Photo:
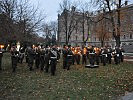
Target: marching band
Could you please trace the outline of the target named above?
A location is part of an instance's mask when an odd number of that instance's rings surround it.
[[[26,47],[23,46],[17,46],[13,44],[11,47],[10,54],[11,52],[12,67],[12,71],[15,72],[17,67],[18,62],[19,63],[23,63],[23,61],[24,57],[25,57],[27,65],[28,65],[30,71],[34,70],[33,69],[33,65],[35,65],[35,68],[40,69],[41,71],[45,70],[46,73],[48,73],[50,68],[51,75],[55,75],[56,67],[59,60],[63,62],[62,68],[65,69],[70,70],[71,65],[74,65],[76,61],[76,64],[79,65],[81,61],[83,65],[89,64],[93,66],[94,64],[98,65],[101,63],[102,63],[104,67],[107,64],[111,64],[112,62],[112,58],[114,59],[114,63],[117,64],[118,64],[121,62],[123,62],[124,57],[123,53],[124,51],[122,47],[118,48],[119,47],[115,47],[113,50],[110,46],[106,47],[101,47],[101,48],[94,46],[83,46],[81,49],[80,46],[75,47],[71,47],[71,45],[64,45],[62,49],[61,47],[55,45],[51,46],[51,47],[47,45],[46,46],[42,45],[30,45]],[[0,71],[1,69],[1,63],[3,54],[0,48]],[[62,57],[59,56],[62,55]],[[59,59],[62,58],[62,60]],[[17,48],[19,47],[19,49]]]

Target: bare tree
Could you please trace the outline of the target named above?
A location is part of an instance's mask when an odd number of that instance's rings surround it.
[[[62,25],[57,27],[61,29],[62,29],[65,34],[66,44],[68,44],[71,37],[72,33],[74,30],[77,23],[77,21],[75,17],[76,3],[75,5],[67,0],[64,0],[60,5],[60,10],[61,16],[59,16],[63,24],[60,24]]]
[[[32,34],[37,34],[37,33],[41,28],[42,25],[41,25],[45,17],[45,16],[41,15],[44,13],[40,12],[39,13],[38,6],[36,9],[33,5],[32,7],[29,0],[2,0],[0,6],[1,10],[1,14],[6,17],[2,17],[4,18],[4,21],[2,21],[3,25],[3,27],[4,33],[9,34],[7,35],[11,37],[6,40],[8,40],[12,39],[16,40],[25,41],[29,41],[33,38],[31,38]]]
[[[56,21],[52,21],[48,23],[46,23],[42,25],[43,35],[47,43],[48,44],[52,44],[50,43],[55,44],[56,44],[56,40],[58,28],[57,26],[58,26]]]
[[[80,6],[79,10],[82,14],[82,19],[79,19],[83,21],[81,21],[82,27],[82,35],[83,33],[82,37],[83,35],[82,39],[84,44],[86,44],[87,40],[88,41],[90,30],[90,24],[92,23],[91,19],[92,15],[92,10],[91,9],[92,7],[90,6],[92,6],[90,2],[84,2],[86,3],[80,2],[81,5]],[[85,28],[87,25],[87,34],[85,34]]]
[[[105,13],[100,13],[97,17],[98,19],[96,20],[99,20],[96,24],[95,22],[95,30],[94,28],[96,35],[96,36],[99,40],[101,42],[101,46],[102,48],[105,44],[105,41],[109,41],[110,35],[110,33],[108,29],[109,25],[108,27],[108,22],[109,22],[107,18],[106,20],[106,13],[104,12]],[[103,20],[100,20],[101,18]]]
[[[112,34],[116,41],[116,46],[118,46],[119,47],[121,43],[120,40],[121,30],[120,32],[121,24],[121,7],[123,7],[125,3],[124,2],[124,1],[127,2],[127,0],[126,1],[124,0],[116,0],[118,1],[114,0],[94,0],[93,3],[99,6],[98,7],[98,8],[102,8],[103,9],[104,8],[107,12],[108,10],[108,12],[110,16],[110,21],[112,25]]]

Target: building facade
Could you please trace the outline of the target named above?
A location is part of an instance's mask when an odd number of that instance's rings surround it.
[[[68,39],[65,38],[69,36],[70,36],[68,43],[69,44],[74,45],[72,46],[80,45],[80,46],[85,44],[86,45],[102,46],[109,45],[113,47],[116,45],[115,39],[113,38],[112,31],[112,25],[109,19],[110,19],[108,12],[106,15],[102,12],[98,12],[97,14],[93,15],[90,14],[85,12],[86,13],[77,12],[74,10],[70,11],[62,11],[64,12],[60,15],[58,15],[58,40],[61,45],[65,44]],[[132,4],[121,8],[120,11],[120,34],[121,46],[123,46],[126,52],[133,52],[133,13],[133,4]],[[117,14],[115,10],[113,15],[115,24],[117,27]]]

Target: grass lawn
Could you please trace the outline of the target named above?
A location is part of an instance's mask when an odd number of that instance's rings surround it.
[[[26,63],[22,64],[24,65],[18,64],[17,71],[16,73],[12,73],[10,57],[8,53],[5,53],[3,59],[3,71],[0,72],[0,100],[8,99],[11,100],[21,100],[19,99],[26,100],[113,100],[111,99],[116,100],[119,96],[123,95],[126,91],[130,92],[133,91],[133,63],[124,62],[119,65],[113,65],[115,64],[103,66],[102,65],[98,68],[94,68],[92,69],[86,68],[85,69],[83,65],[77,65],[71,66],[71,67],[70,71],[64,70],[62,68],[62,64],[58,63],[57,67],[56,76],[51,76],[50,73],[40,72],[40,70],[36,69],[35,70],[30,72],[28,67]]]

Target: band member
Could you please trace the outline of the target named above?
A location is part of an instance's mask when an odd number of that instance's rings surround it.
[[[57,55],[57,62],[58,60],[59,62],[60,56],[61,51],[59,46],[57,47],[56,45],[55,49],[56,47]]]
[[[50,58],[50,49],[47,45],[46,47],[45,54],[45,70],[47,74],[49,70]]]
[[[51,63],[50,61],[51,69],[51,75],[55,75],[56,68],[57,60],[57,51],[55,47],[56,46],[53,46],[51,51],[50,52],[50,57]]]
[[[42,71],[43,71],[45,62],[45,49],[43,45],[40,51],[40,66]]]
[[[92,46],[90,46],[88,50],[89,52],[89,57],[90,65],[94,65],[95,61],[95,54],[94,47]]]
[[[118,48],[120,49],[120,53],[119,54],[121,63],[122,62],[123,62],[124,57],[124,53],[123,55],[124,51],[123,47]]]
[[[24,46],[21,46],[19,52],[19,62],[22,64],[24,57],[25,53],[25,49]]]
[[[115,64],[119,64],[120,62],[119,53],[120,55],[120,49],[116,46],[113,53],[114,56],[114,60]]]
[[[75,48],[75,59],[77,64],[79,65],[80,63],[80,59],[81,51],[79,46]]]
[[[16,70],[17,64],[18,62],[19,52],[18,52],[16,47],[15,44],[13,44],[10,51],[11,52],[11,56],[12,66],[12,70],[13,68],[12,72],[15,72]]]
[[[64,44],[62,52],[63,56],[62,55],[63,61],[63,69],[66,69],[67,67],[67,46],[65,45]]]
[[[111,53],[112,55],[112,50],[110,46],[109,46],[107,50],[107,60],[110,65],[112,61],[111,60],[112,56]]]
[[[35,49],[35,66],[38,70],[40,63],[40,46],[37,46]]]
[[[25,55],[26,63],[28,63],[28,47],[26,47],[25,51]]]
[[[87,57],[86,59],[87,55],[87,48],[85,47],[83,47],[82,54],[82,64],[86,64],[86,61]]]
[[[71,45],[69,45],[67,51],[67,70],[70,70],[70,67],[72,63],[72,58],[73,54],[71,50]]]
[[[35,53],[34,49],[30,46],[27,47],[27,52],[28,62],[28,66],[31,72],[33,70],[33,66],[34,62]]]
[[[3,51],[3,45],[0,45],[0,70],[2,70],[2,66],[1,68],[2,65],[2,61],[3,53],[4,49]]]
[[[106,47],[104,47],[101,52],[102,58],[102,62],[104,67],[106,65],[107,55],[107,51]]]
[[[95,54],[95,61],[98,66],[99,64],[99,60],[100,52],[100,48],[96,47],[94,48]]]
[[[73,66],[75,62],[75,51],[74,53],[75,49],[76,48],[72,47],[71,48],[73,54],[72,58],[72,62]]]

